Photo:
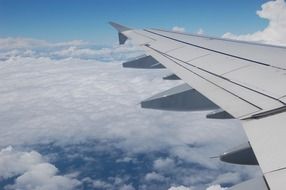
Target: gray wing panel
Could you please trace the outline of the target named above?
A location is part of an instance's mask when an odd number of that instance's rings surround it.
[[[245,59],[264,64],[271,65],[275,67],[286,69],[285,59],[286,47],[266,45],[255,43],[244,42],[224,39],[205,36],[188,34],[176,33],[176,32],[160,30],[147,30],[149,31],[157,33],[164,36],[195,45],[209,50],[213,50],[215,52],[221,52],[225,54],[232,55],[236,57],[240,57]]]

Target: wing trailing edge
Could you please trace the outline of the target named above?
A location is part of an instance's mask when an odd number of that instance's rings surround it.
[[[266,183],[264,178],[262,177],[257,177],[259,178],[252,179],[239,184],[234,186],[230,188],[227,189],[229,190],[269,190],[268,185]]]

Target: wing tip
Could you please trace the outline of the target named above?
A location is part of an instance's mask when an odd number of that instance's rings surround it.
[[[125,26],[112,21],[110,21],[109,24],[119,32],[122,32],[127,31],[132,29],[130,28]]]

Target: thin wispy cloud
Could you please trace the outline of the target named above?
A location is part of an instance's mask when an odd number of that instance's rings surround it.
[[[199,35],[203,35],[204,34],[204,30],[201,28],[199,28],[196,33]]]
[[[172,29],[172,31],[177,32],[183,33],[187,31],[186,30],[184,27],[177,26],[174,26]]]
[[[52,47],[56,47],[75,46],[83,46],[88,44],[89,43],[81,40],[66,41],[68,42],[66,42],[52,43],[45,40],[42,40],[30,38],[13,38],[10,37],[6,38],[0,38],[0,50],[14,49],[18,49],[25,48],[25,49],[30,48],[42,48],[47,47],[45,48]]]

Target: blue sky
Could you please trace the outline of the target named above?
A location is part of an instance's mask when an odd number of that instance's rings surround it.
[[[174,26],[184,27],[189,32],[196,32],[200,27],[204,30],[206,34],[220,36],[226,32],[230,32],[239,34],[244,33],[250,33],[263,28],[268,24],[256,15],[256,12],[266,0],[219,0],[215,1],[211,0],[140,0],[84,0],[24,0],[0,0],[0,22],[1,28],[0,33],[0,37],[24,37],[41,39],[53,41],[62,41],[78,39],[92,41],[102,44],[107,44],[116,42],[116,37],[112,28],[107,25],[108,21],[114,21],[135,27],[150,27],[170,29]]]

